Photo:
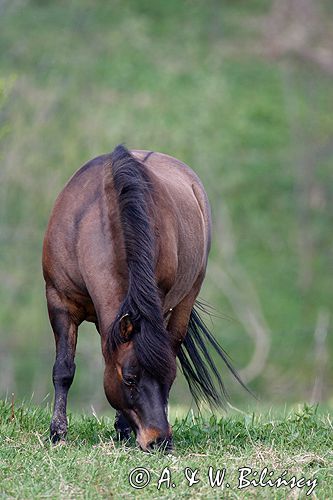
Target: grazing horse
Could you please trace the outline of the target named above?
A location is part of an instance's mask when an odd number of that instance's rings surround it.
[[[162,443],[169,450],[172,444],[172,435],[166,412],[169,392],[176,375],[176,356],[179,362],[196,402],[202,398],[219,405],[224,400],[224,388],[219,373],[207,349],[206,340],[233,371],[225,353],[205,326],[194,305],[204,278],[211,237],[211,220],[209,204],[203,187],[198,177],[187,165],[168,155],[138,150],[130,152],[120,144],[113,152],[94,159],[86,164],[73,175],[57,199],[46,232],[43,248],[43,268],[49,317],[56,341],[56,358],[53,370],[55,397],[50,433],[53,443],[65,438],[67,430],[66,404],[68,392],[75,374],[75,355],[78,327],[84,320],[94,322],[101,338],[101,347],[105,362],[104,387],[107,400],[117,410],[115,428],[121,438],[128,438],[132,429],[141,448],[146,451]]]

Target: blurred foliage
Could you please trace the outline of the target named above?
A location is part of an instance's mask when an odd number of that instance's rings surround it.
[[[39,402],[52,388],[51,379],[54,347],[46,312],[40,262],[42,238],[55,197],[75,170],[90,158],[112,150],[117,143],[125,142],[128,147],[166,152],[188,163],[201,176],[211,200],[216,231],[211,256],[212,261],[227,272],[230,261],[220,247],[231,238],[232,260],[241,269],[256,294],[271,335],[268,359],[263,371],[251,384],[262,400],[283,402],[310,398],[319,365],[324,362],[316,350],[314,334],[320,310],[330,318],[325,347],[326,354],[321,396],[328,401],[332,396],[332,318],[329,314],[333,300],[332,275],[333,263],[332,240],[333,94],[332,78],[312,64],[287,57],[278,60],[265,57],[260,50],[266,42],[262,33],[272,2],[266,0],[238,1],[160,0],[73,0],[67,1],[14,0],[0,2],[0,139],[1,143],[0,226],[0,334],[1,394],[14,392],[20,397],[35,394]],[[226,319],[214,318],[214,332],[239,368],[248,364],[254,347],[230,297],[208,275],[202,294]],[[102,361],[97,334],[87,325],[79,336],[76,377],[70,396],[71,405],[89,407],[92,403],[98,410],[106,407],[102,386]],[[183,381],[179,378],[172,396],[174,402],[190,401]],[[228,236],[219,230],[219,224],[226,214],[229,226]],[[326,2],[318,2],[323,9],[329,9]],[[237,389],[228,382],[234,395]]]

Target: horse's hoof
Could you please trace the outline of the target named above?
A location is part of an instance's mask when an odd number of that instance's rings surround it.
[[[118,440],[124,441],[125,440],[129,440],[131,435],[132,430],[127,420],[124,416],[124,415],[119,412],[117,412],[115,420],[114,427],[117,433]]]
[[[126,428],[128,429],[116,429],[118,440],[122,441],[126,441],[130,439],[131,433],[131,428]]]
[[[65,444],[66,443],[65,436],[67,435],[63,434],[53,433],[50,432],[50,440],[53,445]]]
[[[52,421],[50,428],[50,439],[53,445],[62,444],[64,445],[67,432],[67,424],[63,425],[62,425],[58,422],[56,426]]]
[[[57,437],[56,440],[53,436],[51,439],[52,444],[54,447],[58,447],[65,446],[67,443],[65,439],[60,437]]]

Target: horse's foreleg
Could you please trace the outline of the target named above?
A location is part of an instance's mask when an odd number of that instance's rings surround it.
[[[50,428],[50,434],[51,440],[55,443],[65,438],[67,431],[67,417],[66,412],[68,392],[73,380],[75,372],[75,365],[74,361],[77,330],[77,326],[72,323],[66,315],[63,315],[57,327],[54,331],[56,342],[56,359],[53,368],[53,381],[55,392],[53,415]]]
[[[64,306],[53,291],[48,293],[48,305],[50,320],[54,333],[56,345],[56,359],[53,368],[53,381],[55,392],[53,415],[50,427],[50,437],[53,443],[55,443],[65,438],[67,431],[67,417],[66,412],[68,392],[73,380],[75,372],[75,365],[74,361],[77,337],[77,323],[74,322],[69,312]]]

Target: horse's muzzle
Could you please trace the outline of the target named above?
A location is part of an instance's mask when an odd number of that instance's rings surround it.
[[[137,442],[143,451],[150,452],[155,451],[159,451],[167,453],[172,451],[173,445],[172,440],[172,436],[170,426],[167,432],[161,432],[154,428],[150,429],[146,429],[142,431],[137,434]]]

